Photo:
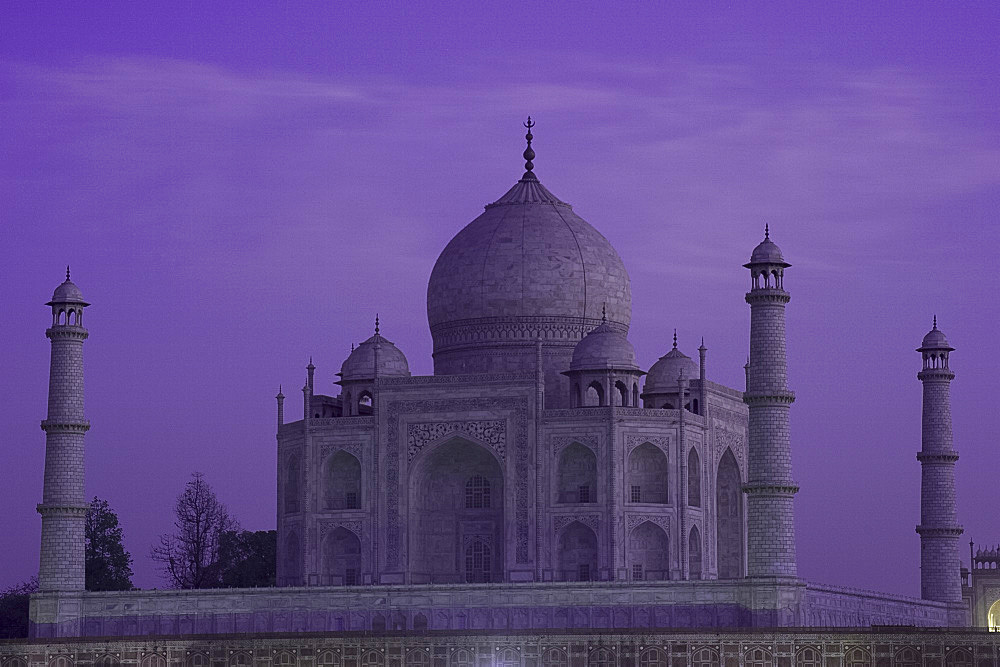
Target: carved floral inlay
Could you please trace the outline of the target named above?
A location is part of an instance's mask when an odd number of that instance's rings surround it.
[[[506,420],[479,420],[472,421],[423,422],[407,424],[407,461],[411,461],[426,445],[452,433],[460,433],[468,435],[474,439],[487,445],[496,452],[501,461],[506,461]]]

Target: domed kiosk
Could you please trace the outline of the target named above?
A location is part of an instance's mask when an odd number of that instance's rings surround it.
[[[435,375],[530,371],[536,368],[536,343],[541,340],[546,383],[546,407],[567,407],[567,379],[560,373],[569,368],[574,347],[586,333],[602,323],[602,308],[606,308],[608,326],[626,334],[631,318],[630,279],[621,258],[605,237],[541,184],[533,172],[530,118],[525,152],[526,170],[520,180],[450,241],[437,260],[430,277],[427,296],[428,321],[433,340]]]

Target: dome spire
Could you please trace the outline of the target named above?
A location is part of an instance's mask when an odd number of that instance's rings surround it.
[[[769,224],[765,222],[765,240],[769,240]]]
[[[520,180],[537,181],[537,177],[533,174],[533,161],[535,154],[532,148],[531,144],[533,137],[531,130],[535,125],[529,114],[526,122],[522,124],[527,130],[525,137],[527,144],[525,151],[523,152],[523,156],[526,161],[525,166],[526,171]]]
[[[377,312],[375,320],[375,334],[379,336],[380,330],[379,316]]]
[[[673,349],[677,349],[677,331],[675,327],[673,334]]]
[[[66,282],[70,282],[70,265],[67,265],[66,276]]]
[[[606,303],[605,301],[602,305],[602,324],[606,324],[607,322],[607,314]]]

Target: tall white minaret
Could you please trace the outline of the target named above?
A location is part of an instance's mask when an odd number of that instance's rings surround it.
[[[918,351],[922,356],[922,368],[917,377],[923,384],[922,415],[922,446],[917,458],[921,465],[921,506],[920,523],[916,528],[921,544],[921,595],[923,599],[945,602],[962,602],[958,540],[963,531],[957,522],[954,474],[955,463],[959,457],[953,448],[950,400],[950,383],[956,376],[949,366],[949,354],[953,350],[943,333],[937,328],[935,316],[932,330],[925,336]]]
[[[791,296],[784,290],[783,272],[791,265],[784,261],[780,249],[769,238],[769,230],[765,227],[765,239],[753,250],[750,262],[743,265],[751,271],[752,285],[745,298],[751,309],[750,356],[747,384],[744,400],[749,409],[748,475],[744,490],[747,495],[748,523],[748,577],[797,576],[793,499],[798,489],[791,476],[791,454],[789,432],[789,410],[795,396],[787,387],[787,371],[785,325],[785,307]]]
[[[84,308],[88,306],[77,286],[71,282],[67,266],[66,281],[56,288],[51,301],[45,304],[52,307],[52,326],[45,331],[51,342],[51,352],[47,418],[40,424],[46,435],[43,498],[37,509],[42,518],[39,578],[40,591],[82,591],[85,587],[85,515],[88,507],[84,495],[84,438],[91,425],[84,417],[83,343],[89,334],[82,324]]]

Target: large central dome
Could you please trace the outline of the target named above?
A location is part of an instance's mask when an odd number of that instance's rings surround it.
[[[602,309],[606,308],[608,324],[627,333],[631,315],[630,279],[620,258],[607,239],[540,183],[532,171],[531,134],[528,130],[527,172],[511,189],[462,230],[448,244],[436,262],[428,286],[428,319],[434,343],[435,374],[534,370],[536,340],[542,339],[547,369],[557,374],[568,369],[573,346],[586,332],[602,323]]]

